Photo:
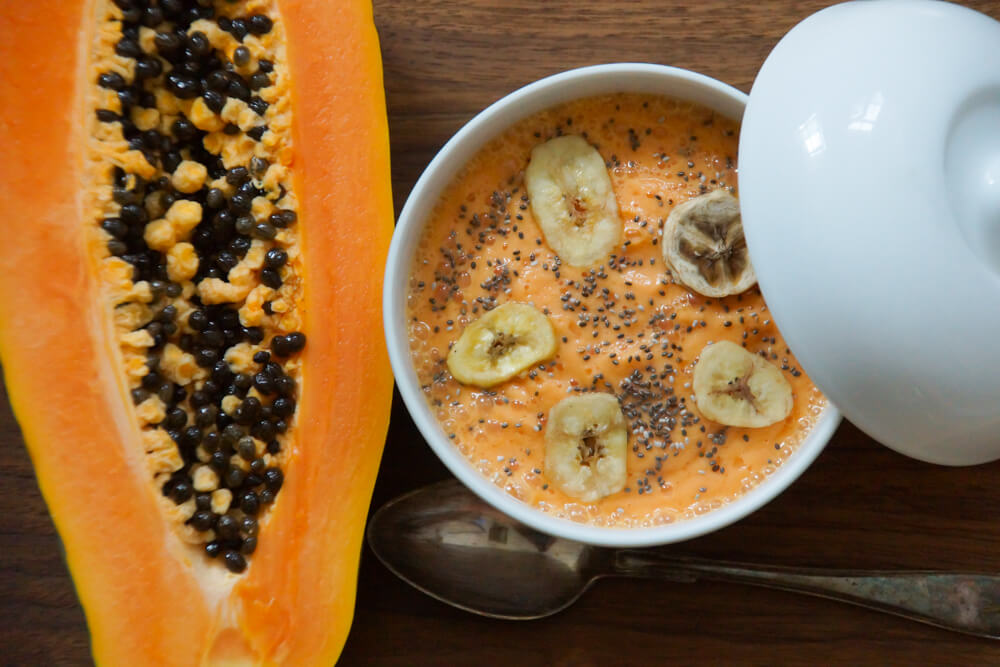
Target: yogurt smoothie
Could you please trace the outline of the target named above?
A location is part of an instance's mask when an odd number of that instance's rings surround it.
[[[407,319],[412,357],[422,389],[447,436],[481,473],[515,497],[557,516],[601,526],[635,527],[661,524],[705,513],[748,491],[787,459],[809,431],[826,400],[800,368],[775,325],[756,285],[731,296],[709,298],[680,282],[663,259],[663,229],[673,208],[719,189],[737,196],[738,124],[702,106],[658,96],[616,94],[579,100],[530,116],[487,144],[462,170],[446,190],[427,225],[412,268],[407,301]],[[605,165],[622,225],[608,253],[589,266],[572,266],[552,248],[557,239],[541,228],[524,179],[534,149],[555,137],[577,135],[597,150]],[[604,393],[617,399],[625,429],[624,486],[586,499],[557,482],[545,449],[553,446],[550,419],[556,405],[568,397]],[[731,426],[708,418],[694,401],[693,370],[707,344],[730,341],[775,367],[791,391],[791,409],[783,419],[763,427]],[[541,361],[492,386],[459,381],[449,368],[448,355],[468,327],[507,303],[529,304],[552,326],[552,348]],[[595,452],[593,439],[582,438],[579,459],[584,465]]]

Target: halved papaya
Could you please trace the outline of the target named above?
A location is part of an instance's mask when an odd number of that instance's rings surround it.
[[[9,393],[86,614],[96,662],[107,664],[332,664],[350,628],[363,526],[388,424],[392,379],[381,337],[380,278],[392,228],[387,132],[379,50],[369,2],[361,0],[33,0],[0,7],[0,179],[6,188],[0,206],[7,241],[0,250],[0,356]]]

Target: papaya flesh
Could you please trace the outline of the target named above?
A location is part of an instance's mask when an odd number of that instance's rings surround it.
[[[380,278],[392,230],[388,140],[379,49],[369,2],[362,0],[35,0],[0,7],[0,183],[0,213],[9,240],[0,251],[0,359],[11,400],[85,612],[96,662],[109,665],[333,664],[350,629],[364,522],[388,424],[392,379],[381,335]]]

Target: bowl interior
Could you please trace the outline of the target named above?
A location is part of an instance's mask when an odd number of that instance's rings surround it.
[[[480,474],[447,438],[423,396],[410,357],[405,312],[406,297],[412,260],[425,224],[442,193],[463,166],[488,142],[519,120],[550,107],[579,98],[619,92],[653,93],[695,102],[733,119],[741,119],[747,95],[719,81],[688,71],[665,66],[645,64],[613,64],[582,68],[551,76],[513,92],[481,112],[452,137],[425,170],[409,196],[398,220],[388,258],[383,301],[386,340],[398,387],[407,408],[426,441],[455,476],[486,501],[504,513],[540,531],[578,541],[607,546],[644,546],[681,541],[710,532],[753,512],[787,487],[818,455],[839,423],[839,412],[829,403],[810,433],[783,465],[752,490],[729,504],[698,517],[649,528],[614,528],[591,526],[551,516],[511,496]]]

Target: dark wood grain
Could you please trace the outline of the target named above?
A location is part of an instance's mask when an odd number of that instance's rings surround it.
[[[389,574],[366,549],[363,558],[355,623],[342,659],[344,665],[475,665],[806,664],[1000,664],[1000,644],[968,638],[844,605],[777,592],[713,584],[680,585],[618,580],[601,582],[576,605],[555,618],[526,623],[492,621],[465,614],[423,596]],[[820,0],[743,3],[714,0],[610,2],[606,0],[462,0],[376,0],[375,13],[382,40],[393,152],[393,178],[397,211],[424,166],[446,139],[477,111],[513,89],[545,75],[580,65],[619,61],[659,62],[697,70],[748,91],[757,70],[776,41],[799,20],[830,3]],[[848,423],[843,425],[826,451],[791,489],[745,521],[705,538],[674,547],[674,551],[729,559],[851,568],[937,568],[1000,571],[999,464],[961,470],[936,467],[906,459],[878,445]],[[90,663],[87,630],[15,422],[3,399],[0,414],[0,665],[74,665]],[[421,440],[397,399],[374,504],[448,475]],[[966,4],[1000,19],[998,0],[970,0]],[[100,499],[80,499],[99,511]]]

